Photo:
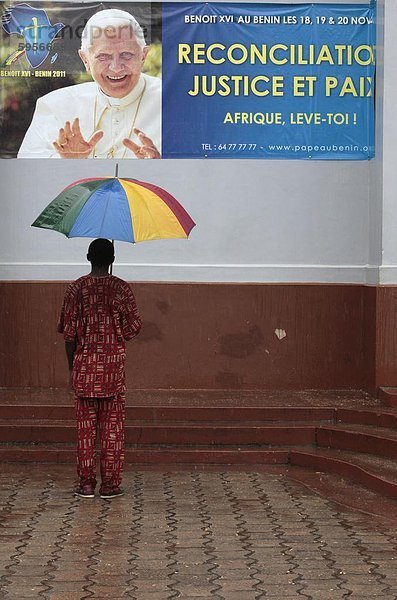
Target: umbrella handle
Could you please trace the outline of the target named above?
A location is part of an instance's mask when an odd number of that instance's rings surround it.
[[[118,167],[119,167],[118,163],[116,163],[115,170],[115,178],[119,177],[118,176]],[[110,273],[112,276],[113,270],[113,262],[110,266]],[[114,240],[112,240],[112,244],[114,248]]]
[[[112,275],[113,271],[113,262],[110,266],[110,275]],[[114,240],[112,240],[112,243],[114,249]]]

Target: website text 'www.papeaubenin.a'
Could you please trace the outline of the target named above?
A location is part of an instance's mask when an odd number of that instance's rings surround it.
[[[342,152],[347,153],[351,152],[354,153],[368,153],[371,147],[367,146],[360,146],[351,144],[343,145],[328,144],[326,145],[268,145],[267,148],[270,152],[319,152],[317,153],[326,152],[333,152],[338,153]]]

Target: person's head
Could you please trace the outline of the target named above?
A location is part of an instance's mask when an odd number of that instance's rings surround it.
[[[149,48],[146,44],[143,31],[136,19],[126,11],[115,9],[107,9],[94,14],[87,22],[82,34],[82,40],[79,55],[84,64],[86,69],[97,83],[104,93],[112,97],[121,98],[130,93],[138,82]]]
[[[90,243],[88,250],[87,257],[88,261],[90,261],[93,267],[104,267],[108,268],[114,261],[114,248],[113,243],[106,239],[98,238]]]

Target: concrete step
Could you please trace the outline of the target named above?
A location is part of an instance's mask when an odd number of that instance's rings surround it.
[[[126,419],[131,420],[139,420],[154,423],[163,422],[186,421],[190,422],[197,421],[293,421],[303,422],[305,421],[334,422],[336,417],[335,409],[331,407],[273,407],[219,406],[205,407],[183,406],[126,406]],[[0,420],[13,419],[41,419],[70,420],[74,418],[74,407],[70,405],[36,404],[17,404],[5,405],[0,404]]]
[[[245,393],[221,391],[211,395],[204,391],[165,391],[131,394],[127,402],[126,441],[126,463],[154,468],[158,465],[251,465],[289,465],[336,474],[396,499],[397,475],[393,460],[397,457],[397,407],[386,406],[365,396],[344,393],[316,396],[308,393],[272,394]],[[69,393],[52,390],[47,399],[44,393],[20,392],[16,390],[11,394],[0,394],[0,461],[75,463],[75,429],[73,399]]]
[[[332,426],[322,426],[317,428],[316,437],[316,446],[344,450],[348,450],[363,453],[367,453],[390,458],[397,458],[397,432],[389,428],[379,428],[362,425],[352,425],[340,424]]]
[[[288,464],[289,460],[289,448],[275,449],[270,449],[266,446],[246,447],[232,446],[225,447],[206,445],[195,446],[191,445],[173,445],[169,444],[155,447],[141,446],[134,448],[126,447],[126,462],[134,464],[149,464],[153,465],[166,464],[193,464],[197,465],[204,464],[241,464]]]
[[[273,470],[277,469],[287,474],[289,478],[299,482],[310,490],[322,496],[327,499],[353,511],[357,514],[360,514],[371,521],[375,515],[378,523],[384,522],[389,528],[392,522],[397,527],[397,500],[383,495],[376,490],[372,490],[348,478],[328,472],[316,470],[304,467],[294,466],[289,466],[283,467],[275,465],[264,467],[268,470]]]
[[[23,404],[12,404],[10,405],[0,405],[0,420],[4,421],[29,420],[39,421],[40,420],[52,420],[56,421],[73,420],[75,412],[73,405],[64,405],[42,404],[38,405],[34,404],[29,405]]]
[[[382,401],[386,406],[397,408],[397,387],[380,387],[378,391],[378,399]]]
[[[205,407],[185,406],[133,406],[126,406],[126,416],[127,420],[147,421],[153,423],[185,421],[192,422],[217,421],[258,421],[269,422],[273,421],[294,422],[316,421],[320,423],[331,422],[356,423],[367,424],[382,427],[397,427],[397,410],[376,407],[360,409],[350,408],[316,407],[282,407],[264,406],[260,407],[234,406],[209,406]],[[63,404],[55,405],[51,403],[45,404],[26,404],[22,403],[9,405],[0,403],[0,421],[9,419],[16,420],[24,419],[47,420],[74,420],[74,406]]]
[[[0,443],[0,462],[8,462],[23,463],[27,462],[38,463],[61,463],[74,464],[76,461],[76,448],[75,444],[28,443]]]
[[[334,449],[315,448],[313,449],[295,449],[291,450],[289,458],[290,464],[330,473],[337,474],[353,481],[383,495],[397,499],[397,466],[395,461],[368,454],[365,455],[350,451]]]
[[[134,421],[126,421],[126,443],[153,444],[171,443],[176,444],[206,444],[227,445],[231,444],[292,445],[315,444],[316,424],[306,425],[265,424],[261,423],[248,424],[244,423],[211,423],[207,424],[195,423],[169,423],[158,425],[146,424]],[[3,419],[0,423],[0,442],[72,442],[76,437],[74,421],[56,421],[46,420],[38,421],[22,420],[10,422]]]
[[[337,423],[320,421],[248,421],[237,420],[225,421],[218,420],[210,421],[161,421],[153,422],[145,420],[126,419],[126,442],[132,444],[161,444],[165,443],[180,444],[184,443],[222,445],[238,444],[285,445],[299,445],[316,444],[321,447],[326,447],[371,453],[387,457],[397,458],[397,430],[390,426],[394,424],[396,415],[378,412],[349,410],[336,412]],[[0,419],[0,442],[71,442],[75,440],[75,424],[73,419],[42,419]],[[226,416],[222,410],[222,415],[217,411],[216,417]],[[257,411],[249,416],[258,416]],[[278,410],[273,416],[280,416]],[[135,415],[133,408],[129,414]],[[353,423],[354,419],[363,423]],[[201,417],[211,414],[206,412]],[[341,422],[346,418],[348,423]],[[149,416],[146,412],[143,416]]]
[[[270,407],[293,408],[297,407],[316,408],[320,407],[351,408],[384,408],[382,401],[374,398],[364,391],[358,390],[279,390],[197,389],[175,389],[137,390],[129,389],[126,393],[126,406],[157,407],[174,407],[185,406],[202,408],[223,407]],[[73,396],[72,392],[63,388],[0,388],[0,405],[9,406],[14,404],[35,405],[45,404],[73,406]]]
[[[353,481],[379,494],[397,499],[397,466],[394,460],[382,458],[378,456],[334,449],[292,446],[272,449],[261,446],[243,446],[231,445],[227,448],[219,446],[204,445],[196,446],[191,444],[179,445],[168,444],[131,446],[126,444],[126,464],[143,465],[197,465],[249,465],[258,468],[262,465],[286,465],[302,467],[318,472],[331,473]],[[62,444],[40,443],[36,444],[16,443],[12,444],[0,444],[0,460],[4,462],[23,462],[66,463],[73,464],[75,460],[75,444]]]
[[[389,426],[384,426],[380,427],[376,425],[364,423],[345,423],[339,422],[335,424],[329,423],[321,424],[319,427],[322,429],[329,429],[342,430],[367,434],[381,435],[383,437],[388,438],[392,440],[397,440],[397,428]]]
[[[167,421],[156,423],[134,420],[126,420],[126,442],[130,444],[208,444],[220,446],[228,446],[232,444],[250,445],[255,444],[272,446],[295,445],[312,445],[368,453],[397,459],[397,431],[391,427],[381,427],[367,424],[345,423],[340,422],[333,424],[312,422],[254,421],[183,421],[173,422]],[[34,419],[22,419],[16,420],[2,419],[0,423],[0,442],[75,442],[76,436],[74,420]],[[385,414],[374,413],[374,422],[389,424]],[[368,421],[368,413],[363,420]]]
[[[336,416],[335,421],[346,424],[350,423],[366,425],[372,425],[377,427],[396,428],[397,430],[397,411],[389,408],[355,409],[347,409],[337,408],[336,411]]]
[[[149,465],[170,464],[280,464],[287,464],[289,460],[289,448],[271,450],[267,447],[240,447],[236,445],[232,445],[227,448],[218,446],[206,445],[195,446],[190,444],[182,445],[165,444],[161,445],[135,445],[126,444],[125,455],[126,464],[145,464]],[[22,443],[2,443],[0,447],[0,462],[27,462],[74,463],[76,455],[75,444],[38,443],[34,444]]]

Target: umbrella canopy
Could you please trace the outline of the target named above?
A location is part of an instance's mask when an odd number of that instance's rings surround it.
[[[135,243],[150,240],[173,238],[187,238],[195,223],[176,199],[165,190],[152,184],[128,178],[92,178],[76,181],[66,188],[48,205],[31,226],[59,231],[70,238],[75,237],[104,238]]]

